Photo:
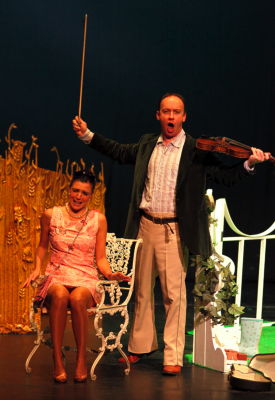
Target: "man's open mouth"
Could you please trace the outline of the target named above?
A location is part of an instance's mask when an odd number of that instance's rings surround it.
[[[167,124],[167,132],[169,133],[173,133],[174,131],[174,127],[175,127],[174,123],[170,122]]]

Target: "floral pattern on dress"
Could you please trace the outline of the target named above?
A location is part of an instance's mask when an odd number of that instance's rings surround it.
[[[60,284],[71,287],[85,287],[89,289],[94,299],[99,301],[100,295],[95,291],[95,286],[98,279],[98,271],[95,265],[95,253],[96,237],[98,230],[98,212],[93,210],[88,213],[87,217],[80,220],[72,220],[67,214],[62,207],[54,207],[50,223],[49,239],[50,245],[50,260],[46,268],[45,274],[52,277],[49,287],[54,284]]]

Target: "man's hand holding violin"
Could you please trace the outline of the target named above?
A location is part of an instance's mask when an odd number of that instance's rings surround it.
[[[263,152],[262,150],[252,147],[251,148],[251,152],[252,152],[248,159],[248,166],[249,168],[253,168],[255,164],[270,160],[275,157],[272,157],[270,152]]]

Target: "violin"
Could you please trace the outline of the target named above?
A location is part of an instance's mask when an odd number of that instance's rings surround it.
[[[225,137],[203,137],[196,139],[196,148],[201,150],[215,152],[222,153],[238,158],[248,158],[252,154],[252,150],[250,146],[241,143],[232,139]],[[275,158],[271,154],[268,161],[275,162]]]

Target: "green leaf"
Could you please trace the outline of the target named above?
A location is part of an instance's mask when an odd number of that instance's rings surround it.
[[[244,308],[243,306],[239,306],[235,304],[233,304],[228,308],[228,312],[233,315],[236,316],[238,316],[244,313]]]
[[[234,324],[234,320],[240,316],[244,311],[244,307],[235,305],[232,301],[238,292],[238,287],[235,280],[236,278],[234,274],[230,271],[230,261],[224,266],[224,258],[213,249],[213,256],[207,259],[204,259],[200,256],[192,257],[192,263],[196,265],[196,277],[193,292],[195,299],[195,310],[203,314],[206,318],[210,318],[214,324],[221,324],[230,325]],[[216,293],[216,289],[220,279],[223,285],[223,287]],[[209,224],[215,224],[216,222],[209,214]]]

